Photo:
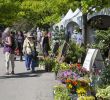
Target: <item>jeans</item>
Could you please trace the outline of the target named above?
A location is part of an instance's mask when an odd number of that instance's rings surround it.
[[[27,69],[30,69],[31,66],[32,71],[34,71],[36,66],[36,62],[32,57],[32,55],[30,55],[26,54],[25,57],[25,65]]]

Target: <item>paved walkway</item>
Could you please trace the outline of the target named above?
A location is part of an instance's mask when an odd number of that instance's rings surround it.
[[[2,52],[2,50],[0,47],[0,100],[54,100],[53,95],[53,86],[57,83],[54,78],[54,74],[52,73],[45,73],[44,71],[36,70],[38,71],[34,74],[30,73],[29,71],[27,72],[24,65],[24,62],[17,61],[15,62],[16,66],[15,71],[16,74],[12,76],[13,75],[6,76],[8,75],[5,75],[4,58],[4,56]]]

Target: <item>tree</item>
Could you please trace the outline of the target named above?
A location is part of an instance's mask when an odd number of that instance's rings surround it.
[[[35,26],[45,27],[47,28],[49,27],[60,20],[61,16],[67,12],[70,8],[74,11],[75,9],[80,7],[82,10],[85,17],[83,16],[85,22],[84,23],[84,29],[85,29],[83,33],[86,33],[86,27],[85,27],[87,22],[86,21],[87,16],[86,16],[91,10],[92,12],[92,8],[96,8],[98,9],[100,8],[109,6],[110,1],[108,0],[0,0],[0,22],[8,26],[13,25],[13,23],[19,23],[21,22],[22,24],[19,24],[22,29],[23,24],[22,22],[24,19],[25,21],[25,25],[29,25],[30,23],[30,28],[34,27]]]
[[[0,23],[1,23],[8,26],[12,25],[12,22],[16,20],[18,18],[16,18],[18,11],[19,13],[19,8],[20,2],[19,1],[9,0],[0,0]]]

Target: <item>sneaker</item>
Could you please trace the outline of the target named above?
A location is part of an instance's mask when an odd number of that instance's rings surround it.
[[[30,70],[30,68],[27,68],[27,70]]]
[[[33,73],[36,73],[36,71],[34,70],[30,71]]]
[[[13,70],[11,73],[13,76],[15,74]]]

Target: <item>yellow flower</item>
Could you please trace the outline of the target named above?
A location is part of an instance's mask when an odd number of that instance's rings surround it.
[[[94,100],[96,99],[92,96],[82,96],[78,97],[78,100]]]
[[[68,88],[72,89],[73,86],[70,84],[69,83]]]
[[[87,92],[84,88],[81,87],[76,90],[78,91],[76,91],[79,97],[81,96],[85,96]]]

